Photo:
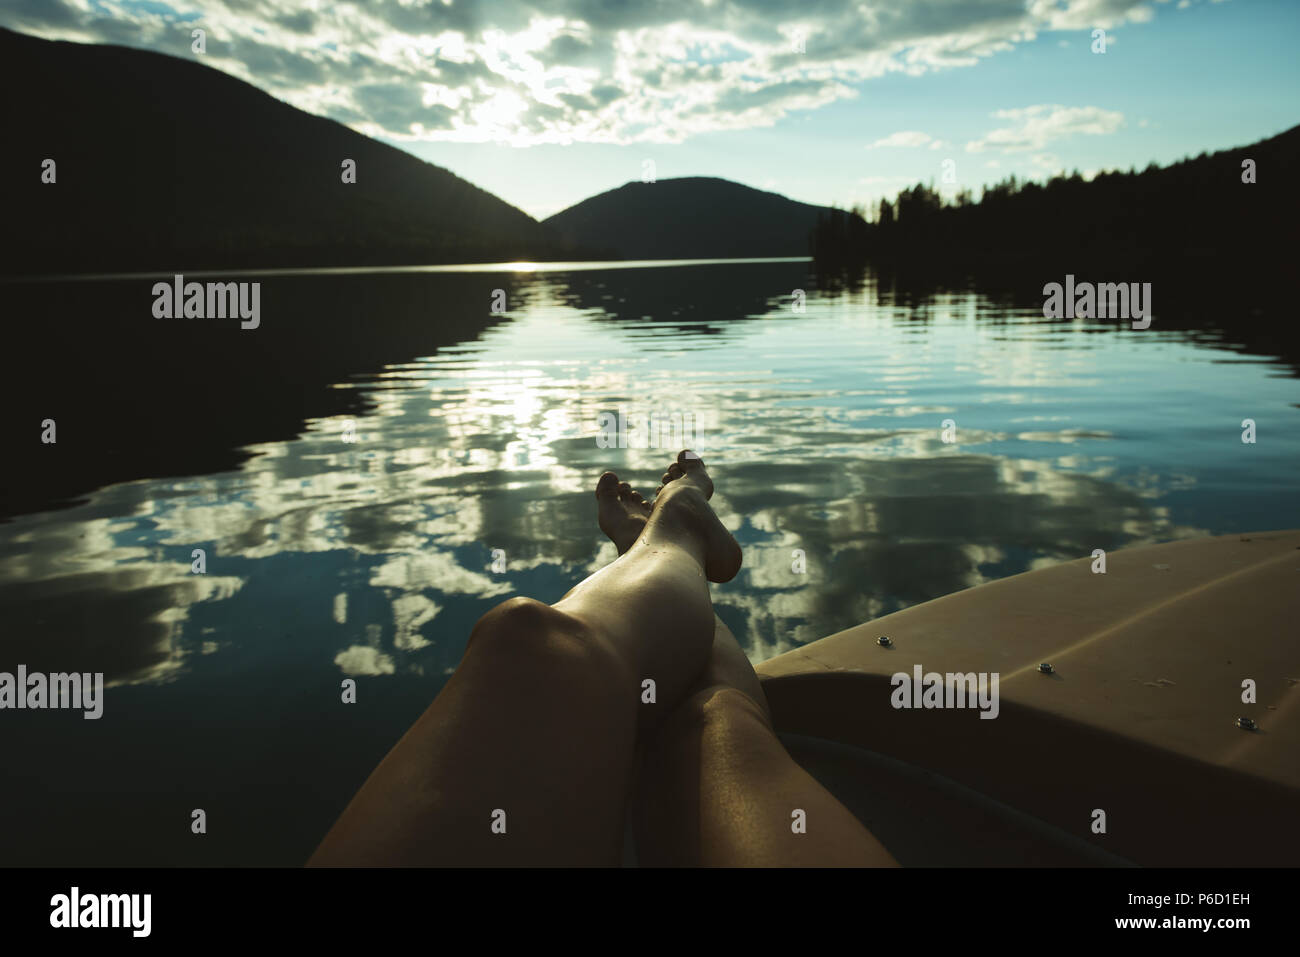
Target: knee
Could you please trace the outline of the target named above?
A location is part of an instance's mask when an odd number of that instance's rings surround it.
[[[670,717],[668,726],[675,733],[698,733],[703,730],[726,735],[744,727],[752,728],[756,725],[770,731],[771,726],[763,706],[749,695],[735,687],[727,685],[716,685],[701,690],[685,698]]]
[[[549,638],[560,644],[568,641],[581,642],[584,630],[576,619],[537,600],[521,596],[517,596],[500,603],[483,615],[473,627],[469,640],[471,645],[511,646],[518,652],[546,644]]]
[[[763,707],[747,693],[731,685],[708,688],[693,697],[692,703],[703,719],[709,722],[730,721],[739,718],[765,718]]]
[[[562,618],[570,617],[537,600],[523,596],[516,596],[500,603],[492,608],[479,619],[474,628],[473,633],[500,631],[506,629],[523,632],[537,630],[564,624]]]
[[[563,667],[581,672],[607,671],[614,666],[612,657],[597,634],[578,618],[534,599],[518,596],[500,603],[481,617],[472,630],[466,651],[485,658],[505,659],[529,668]]]

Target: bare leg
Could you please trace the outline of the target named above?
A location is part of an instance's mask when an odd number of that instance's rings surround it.
[[[617,864],[638,726],[680,701],[699,676],[709,656],[714,630],[708,581],[728,581],[740,567],[740,549],[706,502],[713,486],[699,459],[684,453],[664,477],[673,482],[640,517],[637,536],[618,560],[584,581],[553,606],[517,597],[494,608],[475,625],[462,663],[435,700],[372,774],[308,862],[315,865],[490,864]],[[621,495],[617,477],[606,472],[597,488],[602,510]],[[657,705],[642,704],[646,680],[653,680]]]
[[[726,626],[718,619],[710,662],[699,690],[680,705],[646,744],[639,774],[636,825],[639,863],[651,866],[898,866],[890,854],[839,801],[793,761],[773,730],[765,696],[749,661]],[[796,812],[802,812],[804,833],[795,832]]]
[[[840,802],[794,762],[774,732],[766,699],[752,665],[725,624],[714,615],[714,636],[707,667],[692,693],[655,732],[645,736],[638,776],[635,814],[639,863],[650,865],[807,865],[897,865],[889,853]],[[644,517],[644,504],[636,493],[624,487],[617,501],[603,502],[599,522],[621,553],[633,546]],[[794,811],[805,813],[806,833],[794,833]],[[677,479],[672,473],[663,476],[669,484]]]

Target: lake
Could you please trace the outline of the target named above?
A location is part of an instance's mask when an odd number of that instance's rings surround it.
[[[262,285],[260,328],[152,318],[149,277],[38,284],[49,349],[15,392],[60,409],[58,450],[93,447],[73,468],[48,464],[31,428],[18,482],[66,489],[80,501],[25,514],[21,501],[0,529],[0,669],[105,671],[104,716],[17,710],[0,713],[0,864],[299,865],[358,786],[455,669],[475,619],[514,593],[552,602],[616,554],[595,525],[594,481],[608,467],[647,494],[683,442],[701,453],[718,486],[713,505],[744,548],[744,570],[713,592],[717,610],[755,662],[885,613],[1008,575],[1138,543],[1299,526],[1300,390],[1293,356],[1233,340],[1234,321],[1185,323],[1157,288],[1149,330],[1116,321],[1044,320],[1041,301],[967,288],[916,292],[869,272],[830,282],[804,261],[252,273]],[[194,808],[207,812],[207,835],[190,833]],[[357,703],[341,703],[340,683],[355,678]],[[1242,442],[1244,419],[1254,420],[1256,442]]]

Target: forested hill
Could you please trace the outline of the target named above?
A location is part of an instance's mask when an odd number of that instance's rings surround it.
[[[624,259],[738,258],[808,256],[808,238],[819,216],[829,210],[723,179],[710,177],[685,177],[646,183],[636,181],[587,199],[545,220],[565,241]]]
[[[558,257],[562,254],[551,233],[525,213],[446,170],[357,133],[336,122],[300,111],[240,80],[190,59],[114,46],[52,42],[0,28],[0,77],[4,102],[5,251],[1,274],[94,270],[488,261]],[[355,184],[343,183],[343,160],[356,161]],[[43,182],[43,163],[54,159],[54,184]]]
[[[1043,184],[1010,179],[985,191],[979,203],[963,191],[947,203],[932,186],[918,185],[881,204],[871,224],[843,211],[823,217],[814,235],[815,254],[821,259],[877,258],[909,263],[919,268],[948,269],[1047,261],[1074,269],[1159,267],[1185,270],[1189,281],[1221,277],[1233,282],[1274,279],[1290,259],[1300,233],[1300,126],[1267,140],[1136,172],[1106,172],[1087,182],[1079,175],[1059,176]],[[1243,181],[1247,159],[1253,164],[1253,183]],[[1223,268],[1222,277],[1203,272]]]

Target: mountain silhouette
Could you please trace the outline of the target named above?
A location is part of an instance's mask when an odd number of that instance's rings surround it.
[[[78,271],[503,261],[559,257],[553,235],[527,214],[446,170],[350,130],[338,122],[305,113],[236,78],[202,64],[199,54],[190,59],[115,46],[49,41],[0,28],[0,84],[3,88],[6,143],[2,159],[6,201],[5,260],[0,272],[10,274],[74,272]],[[356,183],[343,183],[343,161],[356,162]],[[54,159],[55,183],[42,183],[43,163]]]
[[[1042,183],[1012,177],[985,189],[978,203],[966,189],[947,199],[931,185],[919,184],[881,202],[871,225],[846,214],[833,213],[821,219],[813,236],[814,258],[828,262],[867,258],[916,273],[999,269],[1017,271],[1041,285],[1045,271],[1069,272],[1090,269],[1168,277],[1191,290],[1217,284],[1243,289],[1289,281],[1300,219],[1300,126],[1266,139],[1144,170],[1102,172],[1086,182],[1080,174],[1058,175]]]
[[[565,242],[624,259],[727,258],[791,256],[808,256],[809,236],[825,208],[796,201],[719,178],[687,177],[647,183],[633,182],[587,199],[544,220]]]

